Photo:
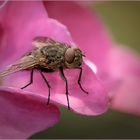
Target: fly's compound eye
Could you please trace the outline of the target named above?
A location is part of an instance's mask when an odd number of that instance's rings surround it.
[[[72,48],[68,48],[65,53],[65,58],[66,62],[70,64],[73,63],[75,56],[75,50]]]

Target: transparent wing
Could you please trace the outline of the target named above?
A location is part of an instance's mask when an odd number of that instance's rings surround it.
[[[38,48],[46,46],[49,46],[49,44],[52,45],[56,46],[55,45],[57,44],[58,45],[71,47],[69,45],[58,41],[52,39],[48,37],[40,36],[37,37],[35,37],[32,42],[33,46],[37,47]]]
[[[37,37],[35,37],[32,42],[33,45],[38,48],[43,47],[49,44],[54,44],[57,42],[52,39],[47,37],[39,36]]]
[[[11,65],[1,72],[0,73],[0,78],[4,77],[10,74],[17,72],[21,70],[25,70],[26,69],[31,68],[39,63],[34,59],[29,57],[25,57],[25,58],[20,59],[18,62],[12,65]]]

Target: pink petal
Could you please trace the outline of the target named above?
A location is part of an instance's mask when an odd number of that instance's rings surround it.
[[[46,2],[45,4],[49,16],[56,18],[67,26],[72,34],[73,37],[77,44],[85,51],[85,55],[89,58],[94,61],[97,66],[98,70],[98,75],[103,81],[107,89],[111,91],[111,94],[116,95],[114,98],[113,105],[115,108],[129,112],[138,113],[139,111],[139,103],[140,99],[139,94],[140,89],[139,88],[140,83],[139,79],[140,67],[140,62],[139,57],[125,49],[124,50],[110,47],[114,45],[100,21],[97,17],[93,11],[92,13],[85,8],[87,7],[83,7],[73,2],[61,2],[61,5],[56,2]]]
[[[66,1],[60,2],[59,3],[54,1],[52,2],[45,2],[46,9],[48,13],[49,16],[54,18],[58,20],[68,27],[68,28],[71,33],[74,40],[83,51],[88,59],[93,60],[93,61],[97,66],[101,68],[104,67],[104,63],[102,63],[102,62],[105,57],[108,50],[112,44],[111,38],[110,37],[106,31],[105,28],[99,18],[94,12],[89,10],[87,7],[81,6],[75,2],[64,2]]]
[[[1,0],[0,3],[0,9],[1,9],[7,4],[8,0]]]
[[[82,91],[79,87],[77,82],[79,74],[79,70],[65,70],[65,74],[68,80],[69,86],[69,93],[70,107],[76,112],[81,114],[90,115],[98,115],[103,113],[107,110],[108,106],[108,97],[106,92],[100,82],[96,77],[94,73],[87,65],[83,65],[82,85],[85,90],[89,92],[89,94],[88,95]],[[51,87],[51,99],[53,102],[58,103],[67,107],[67,103],[65,91],[65,83],[60,76],[61,75],[57,72],[53,72],[55,73],[46,73],[45,75],[47,80],[48,80]],[[47,86],[41,77],[39,73],[40,72],[36,72],[35,71],[33,84],[23,90],[23,94],[26,91],[31,93],[31,95],[35,95],[39,97],[45,98],[47,103],[48,93],[48,88]],[[5,86],[14,87],[19,89],[24,86],[29,82],[30,74],[29,72],[23,71],[24,72],[19,72],[14,74],[10,76],[5,79],[5,83],[3,80],[3,86]]]
[[[14,62],[21,54],[32,48],[31,44],[32,38],[36,36],[43,35],[51,37],[60,41],[67,42],[65,43],[73,44],[73,43],[68,32],[64,26],[53,19],[49,19],[44,11],[41,11],[43,8],[41,3],[37,2],[31,2],[29,3],[23,2],[21,8],[19,8],[21,3],[15,2],[11,2],[7,7],[9,15],[7,19],[12,19],[12,14],[9,13],[14,13],[16,19],[12,21],[14,23],[10,23],[5,20],[5,24],[1,24],[6,27],[10,30],[4,31],[4,38],[2,44],[3,47],[1,59],[0,59],[2,64],[5,65],[8,63]],[[75,70],[66,70],[66,74],[70,82],[69,88],[70,94],[70,100],[71,108],[75,111],[82,114],[91,115],[97,115],[102,113],[106,111],[108,106],[108,102],[107,95],[102,86],[98,80],[93,72],[84,64],[83,70],[84,68],[83,77],[83,86],[89,91],[90,91],[89,95],[85,95],[78,86],[77,81],[78,76],[79,72]],[[59,76],[58,72],[51,74],[46,74],[47,78],[50,83],[52,87],[52,101],[62,104],[67,105],[66,97],[65,92],[65,84]],[[39,73],[35,73],[34,84],[29,87],[22,92],[27,95],[30,90],[31,95],[36,95],[45,99],[47,99],[47,95],[48,91],[46,86],[44,82],[40,77]],[[25,72],[20,72],[12,75],[5,79],[2,84],[6,86],[16,87],[19,89],[27,83],[29,79],[29,72],[23,71]],[[11,59],[6,59],[6,57],[8,52]],[[33,9],[37,9],[35,13],[32,14]],[[3,12],[3,18],[8,16]],[[32,5],[32,9],[28,6],[31,4]],[[9,42],[10,42],[11,50],[9,47]],[[26,94],[25,91],[29,91]],[[18,55],[13,56],[17,53]],[[73,72],[76,74],[74,76]],[[88,73],[88,78],[87,76]]]
[[[2,31],[2,33],[0,33],[0,36],[2,36],[2,38],[0,42],[0,52],[1,50],[0,60],[1,68],[10,64],[14,62],[27,52],[33,47],[32,44],[32,39],[37,36],[47,36],[57,40],[65,42],[71,44],[73,43],[69,33],[64,25],[53,19],[48,18],[48,16],[42,2],[33,1],[28,2],[22,1],[23,2],[14,1],[16,2],[11,1],[7,3],[5,7],[1,9],[0,14],[0,31]],[[7,56],[11,57],[9,58],[11,59],[7,59]]]
[[[98,115],[103,113],[107,111],[108,107],[108,97],[106,92],[104,89],[102,83],[101,85],[99,78],[98,80],[94,72],[88,67],[85,64],[81,67],[83,68],[83,72],[82,81],[81,83],[83,87],[87,92],[88,90],[88,95],[82,91],[79,87],[77,82],[79,74],[79,71],[77,70],[65,70],[65,74],[69,82],[69,89],[70,97],[69,95],[70,105],[71,107],[75,112],[86,115]],[[54,97],[54,101],[56,100],[58,103],[63,104],[66,106],[67,106],[65,91],[65,86],[60,76],[59,82],[58,83],[62,85],[62,88],[58,89],[57,93],[64,93],[62,94],[54,94],[54,96],[52,94],[52,98]]]
[[[108,61],[109,71],[110,76],[115,78],[122,79],[122,83],[121,84],[116,92],[115,96],[112,100],[112,104],[113,108],[123,111],[135,114],[139,114],[140,116],[140,107],[139,109],[140,103],[140,58],[137,54],[126,48],[119,48],[119,46],[112,48],[109,53]]]
[[[44,101],[44,104],[40,101],[32,97],[28,96],[21,94],[21,91],[12,89],[4,88],[0,88],[0,134],[0,138],[2,139],[6,138],[7,139],[11,139],[11,138],[15,139],[20,138],[24,139],[39,131],[41,131],[47,128],[51,127],[59,121],[60,115],[59,111],[55,106],[51,105],[47,106]]]
[[[108,63],[109,73],[116,78],[120,78],[125,77],[123,78],[134,76],[138,77],[139,75],[140,77],[140,58],[137,53],[136,53],[129,49],[124,46],[115,45],[115,46],[111,48],[108,52],[108,58],[106,59]]]

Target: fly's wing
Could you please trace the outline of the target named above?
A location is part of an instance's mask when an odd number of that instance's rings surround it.
[[[4,71],[0,72],[0,78],[1,78],[8,75],[16,72],[22,70],[26,69],[31,68],[39,63],[38,62],[34,57],[29,57],[31,56],[30,53],[33,52],[32,53],[38,49],[39,48],[41,48],[47,45],[56,43],[57,42],[52,39],[47,37],[43,37],[39,36],[41,37],[37,37],[33,39],[32,44],[37,48],[34,48],[31,52],[28,53],[24,55],[22,59],[21,59],[16,63],[8,67]]]
[[[25,70],[26,69],[31,68],[39,63],[34,59],[30,57],[25,57],[21,59],[16,63],[12,65],[11,65],[1,72],[0,73],[0,78],[4,77],[10,74],[17,72],[21,70]]]
[[[33,45],[38,48],[43,47],[49,44],[53,44],[57,42],[55,41],[50,38],[46,37],[38,36],[39,37],[35,37],[32,42]]]
[[[38,48],[46,46],[49,46],[49,44],[52,45],[56,46],[55,45],[57,44],[63,46],[69,46],[70,47],[68,44],[62,43],[58,41],[52,39],[48,37],[40,36],[36,37],[35,37],[32,42],[33,45]]]

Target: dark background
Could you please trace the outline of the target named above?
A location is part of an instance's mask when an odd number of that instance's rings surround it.
[[[95,117],[80,116],[69,111],[67,109],[61,108],[61,120],[58,124],[51,128],[43,132],[36,134],[30,138],[61,138],[97,138],[140,138],[140,117],[124,113],[118,112],[114,110],[109,111],[103,115]],[[139,52],[140,52],[140,2],[115,2],[111,1],[113,2],[98,2],[92,6],[90,7],[93,9],[99,14],[116,41],[122,44],[124,44]]]

